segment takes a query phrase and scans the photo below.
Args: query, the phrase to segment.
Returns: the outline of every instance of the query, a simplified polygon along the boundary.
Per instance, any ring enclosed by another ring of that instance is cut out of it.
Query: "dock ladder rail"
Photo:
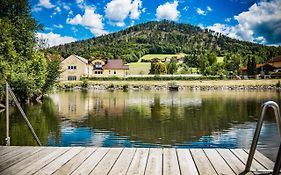
[[[261,115],[257,123],[257,124],[253,140],[251,146],[245,169],[241,174],[245,174],[250,171],[250,169],[254,156],[260,134],[265,115],[268,109],[268,108],[272,108],[274,111],[274,113],[278,130],[279,131],[280,141],[281,141],[281,122],[280,110],[278,105],[276,102],[272,101],[268,101],[262,105]],[[280,143],[280,144],[278,152],[277,159],[276,159],[272,174],[274,175],[278,175],[280,171],[281,165],[281,142]]]
[[[5,107],[6,113],[6,146],[10,146],[9,128],[9,93],[12,98],[15,104],[19,110],[26,123],[34,138],[38,145],[41,146],[41,143],[34,130],[25,113],[20,105],[20,104],[17,99],[15,95],[7,82],[6,83],[6,109]]]

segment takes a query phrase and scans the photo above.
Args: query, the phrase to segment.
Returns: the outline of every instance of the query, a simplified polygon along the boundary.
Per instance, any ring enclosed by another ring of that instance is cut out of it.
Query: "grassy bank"
[[[89,81],[88,80],[87,85],[93,85],[114,86],[119,86],[121,87],[125,85],[128,86],[143,86],[141,87],[148,86],[146,87],[153,86],[167,86],[168,84],[169,83],[174,82],[178,85],[184,87],[238,87],[236,86],[244,87],[248,87],[269,86],[281,86],[277,84],[279,83],[280,85],[281,80],[279,79],[264,79],[262,80],[201,80],[179,81],[113,81]],[[84,83],[81,81],[64,81],[59,83],[62,86],[68,85],[66,86],[80,86]]]

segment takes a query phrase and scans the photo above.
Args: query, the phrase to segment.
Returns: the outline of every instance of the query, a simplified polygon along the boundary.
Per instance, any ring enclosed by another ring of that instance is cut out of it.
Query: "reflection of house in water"
[[[89,94],[86,93],[73,91],[74,92],[59,92],[61,93],[51,95],[51,97],[54,101],[55,105],[56,104],[58,112],[64,117],[71,120],[79,120],[84,117],[88,115],[89,111],[93,109],[93,99],[91,98],[89,98]]]

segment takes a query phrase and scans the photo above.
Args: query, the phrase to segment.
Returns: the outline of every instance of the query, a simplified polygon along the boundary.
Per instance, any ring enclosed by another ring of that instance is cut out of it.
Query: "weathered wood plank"
[[[71,148],[55,148],[55,147],[46,155],[48,156],[43,157],[34,163],[28,166],[16,174],[21,175],[28,174],[32,174],[36,172],[42,168],[43,167],[47,165],[55,159],[63,154]]]
[[[109,151],[98,164],[93,170],[90,174],[92,175],[103,174],[108,174],[114,164],[118,158],[121,153],[123,149],[124,148],[111,148]]]
[[[1,174],[10,174],[8,175],[16,174],[23,169],[39,160],[43,157],[44,157],[48,154],[54,149],[52,148],[44,148],[34,154],[31,155],[25,159],[11,166],[0,173]]]
[[[12,151],[19,149],[21,147],[13,146],[0,146],[0,157]]]
[[[264,166],[265,168],[269,170],[273,170],[274,166],[274,162],[269,159],[258,151],[256,150],[254,155],[254,159]],[[244,152],[245,150],[247,154],[249,153],[249,149],[244,149]]]
[[[70,174],[84,162],[97,148],[86,148],[83,150],[75,156],[69,161],[55,172],[53,175],[63,175]]]
[[[215,149],[204,149],[204,151],[208,158],[218,174],[224,174],[233,175],[235,174],[225,161]]]
[[[245,164],[246,164],[248,156],[248,155],[244,150],[240,149],[231,149],[232,152]],[[265,167],[264,167],[259,163],[255,160],[253,160],[251,168],[251,171],[264,170],[265,170]]]
[[[201,149],[192,149],[190,150],[196,166],[199,172],[199,174],[206,175],[212,175],[217,174],[215,170],[212,166],[212,165],[206,156],[203,150]]]
[[[245,167],[245,163],[244,165],[229,149],[228,149],[217,149],[217,150],[219,153],[224,159],[236,174],[239,174],[244,171]]]
[[[54,160],[46,166],[41,169],[34,174],[37,175],[44,175],[44,174],[48,175],[53,173],[63,165],[70,159],[80,152],[81,152],[83,148],[77,147],[73,147],[63,154]]]
[[[190,150],[188,149],[178,149],[177,151],[178,155],[178,159],[180,168],[181,174],[185,175],[186,174],[194,175],[198,175],[198,170],[197,172],[196,166],[194,162],[190,153]]]
[[[1,156],[0,157],[0,164],[8,159],[11,159],[13,157],[23,153],[29,149],[31,148],[25,147],[18,147],[20,148],[10,151],[7,153]]]
[[[145,168],[147,163],[149,150],[148,148],[137,148],[136,152],[129,168],[127,174],[130,175],[143,175],[145,172]]]
[[[160,148],[153,148],[152,150],[151,148],[149,152],[147,166],[145,171],[145,175],[157,175],[162,174],[162,149]]]
[[[180,171],[179,166],[177,155],[176,149],[172,148],[164,148],[163,151],[163,174],[166,175],[172,175],[170,174],[176,175],[180,175]]]
[[[124,148],[124,149],[116,162],[112,168],[109,173],[109,175],[125,175],[129,167],[135,153],[136,149],[134,148]]]
[[[9,167],[13,165],[34,154],[44,148],[36,147],[28,148],[26,147],[24,151],[20,152],[19,154],[6,159],[7,160],[2,161],[0,165],[0,172]]]
[[[99,148],[85,160],[72,174],[73,175],[75,175],[82,174],[80,175],[89,174],[100,161],[107,153],[110,149],[108,148]]]

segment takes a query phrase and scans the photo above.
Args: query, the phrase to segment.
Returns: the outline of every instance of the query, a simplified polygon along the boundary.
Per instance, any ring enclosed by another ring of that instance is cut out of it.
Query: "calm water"
[[[116,91],[112,92],[108,91],[69,91],[52,94],[43,104],[34,104],[23,107],[41,141],[45,145],[56,146],[92,146],[115,147],[169,147],[192,148],[249,148],[259,114],[261,104],[269,100],[273,100],[277,102],[281,105],[281,93],[271,92],[223,91],[202,92],[182,91],[177,92],[161,91],[132,91],[128,92]],[[276,149],[279,145],[279,139],[272,112],[266,119],[261,135],[258,148],[273,160]],[[18,111],[12,108],[10,112],[11,119],[11,125],[10,132],[12,145],[36,145],[36,144]],[[0,115],[0,144],[5,145],[5,114],[3,111]]]

